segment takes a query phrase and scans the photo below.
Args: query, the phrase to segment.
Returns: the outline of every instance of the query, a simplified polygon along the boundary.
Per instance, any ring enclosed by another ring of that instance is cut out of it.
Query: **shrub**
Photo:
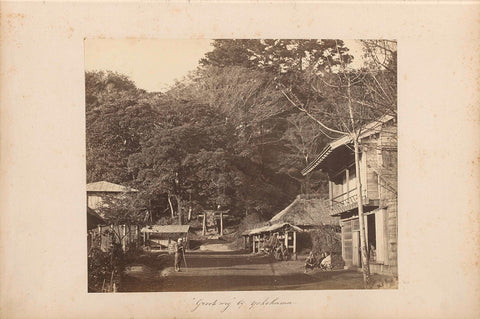
[[[94,248],[90,253],[88,260],[88,292],[102,292],[111,289],[110,284],[116,281],[117,286],[119,282],[119,276],[118,272],[115,272],[114,262],[112,254],[109,252],[104,252],[98,248]]]
[[[126,265],[134,261],[138,257],[140,250],[134,245],[130,245],[127,251],[123,252],[120,244],[115,243],[110,251],[104,252],[96,247],[92,249],[88,257],[88,292],[109,292],[113,291],[113,286],[114,282],[117,290],[121,289],[122,275]]]

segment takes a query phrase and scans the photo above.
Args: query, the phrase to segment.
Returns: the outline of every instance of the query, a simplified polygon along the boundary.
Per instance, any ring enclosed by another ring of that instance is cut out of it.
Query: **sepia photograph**
[[[398,289],[397,96],[397,40],[388,39],[103,39],[85,38],[86,196],[88,287],[89,293],[286,290]]]

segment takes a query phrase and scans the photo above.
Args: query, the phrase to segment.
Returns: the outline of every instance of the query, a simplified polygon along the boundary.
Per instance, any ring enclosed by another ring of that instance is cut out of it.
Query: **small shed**
[[[288,223],[276,223],[276,224],[259,227],[252,230],[247,233],[245,231],[243,234],[245,242],[245,245],[247,245],[247,238],[251,238],[252,252],[255,253],[264,250],[264,243],[272,236],[277,236],[278,240],[284,241],[284,244],[287,249],[291,250],[295,257],[296,254],[296,238],[297,232],[302,232],[303,230],[296,226],[292,225]]]
[[[330,209],[329,202],[316,196],[311,196],[299,195],[292,203],[269,220],[266,224],[242,233],[245,249],[252,249],[252,252],[255,253],[263,250],[263,243],[271,236],[276,234],[278,238],[285,241],[285,245],[296,257],[297,249],[297,233],[319,228],[326,225],[339,226],[338,220],[334,217],[330,216]]]
[[[177,241],[180,237],[184,240],[187,250],[189,247],[189,237],[190,225],[150,225],[152,226],[147,226],[141,229],[143,236],[144,245],[152,247],[158,247],[162,249],[167,249],[169,244],[173,241]]]

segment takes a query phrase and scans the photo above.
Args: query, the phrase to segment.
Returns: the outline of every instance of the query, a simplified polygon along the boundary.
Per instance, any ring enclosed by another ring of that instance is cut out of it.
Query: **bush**
[[[109,292],[113,291],[113,285],[114,283],[118,291],[121,286],[122,276],[125,266],[132,262],[136,259],[140,252],[136,246],[131,245],[127,251],[123,252],[120,244],[114,243],[111,251],[105,252],[97,248],[92,249],[88,257],[88,292]]]
[[[112,254],[108,252],[104,252],[97,248],[93,248],[88,258],[88,292],[102,292],[111,289],[110,283],[116,282],[117,286],[119,282],[119,274],[115,271],[114,262]],[[113,273],[113,279],[111,278]]]

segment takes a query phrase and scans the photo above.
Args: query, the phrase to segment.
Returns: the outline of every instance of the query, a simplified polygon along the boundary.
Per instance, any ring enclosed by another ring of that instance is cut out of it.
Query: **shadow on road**
[[[283,290],[300,289],[304,290],[325,289],[361,289],[363,286],[362,278],[360,274],[354,271],[336,271],[318,273],[314,275],[306,275],[302,273],[279,276],[257,276],[253,275],[243,276],[232,275],[224,276],[200,276],[168,277],[158,278],[157,280],[141,281],[137,279],[130,278],[124,282],[124,291],[135,292],[176,291],[222,291],[229,290],[233,291],[262,290]],[[340,278],[344,284],[339,283]]]
[[[141,256],[136,262],[128,267],[128,271],[124,274],[121,287],[122,292],[195,291],[236,291],[259,290],[296,290],[345,289],[363,289],[363,278],[360,272],[350,270],[314,271],[303,274],[303,261],[276,262],[272,257],[257,255],[250,255],[227,252],[201,252],[186,254],[188,269],[183,268],[181,273],[173,273],[173,256],[166,254],[153,254]]]

